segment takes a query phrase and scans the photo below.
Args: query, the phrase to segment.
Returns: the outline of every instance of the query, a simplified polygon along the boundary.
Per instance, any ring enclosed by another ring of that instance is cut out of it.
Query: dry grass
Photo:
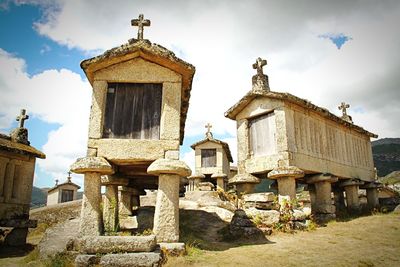
[[[378,215],[363,217],[346,222],[337,222],[329,223],[327,227],[320,228],[315,231],[292,234],[279,234],[269,237],[270,244],[239,246],[220,251],[213,251],[201,250],[189,256],[176,258],[170,258],[166,266],[283,266],[400,266],[400,216],[394,214]]]

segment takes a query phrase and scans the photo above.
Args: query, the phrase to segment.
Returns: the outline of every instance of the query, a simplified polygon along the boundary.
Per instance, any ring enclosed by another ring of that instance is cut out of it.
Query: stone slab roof
[[[55,186],[51,188],[47,191],[49,193],[54,191],[60,187],[62,187],[64,185],[69,185],[73,186],[77,188],[77,190],[81,188],[80,186],[74,183],[70,182],[67,181],[67,182],[62,183]]]
[[[81,62],[81,67],[84,71],[90,83],[93,84],[94,78],[94,73],[99,70],[115,64],[130,60],[134,58],[140,57],[146,60],[157,64],[172,70],[178,73],[182,76],[182,89],[180,132],[180,143],[182,146],[184,135],[184,131],[189,103],[192,81],[195,71],[195,67],[192,65],[175,56],[175,54],[167,49],[157,44],[153,44],[148,40],[143,40],[131,39],[128,43],[111,49],[106,51],[101,55],[85,60]]]
[[[10,136],[2,134],[0,134],[0,150],[7,151],[19,154],[34,156],[38,158],[45,159],[46,155],[42,152],[31,146],[16,142],[12,141]]]
[[[237,115],[255,98],[260,97],[275,99],[281,100],[285,102],[289,102],[314,111],[320,115],[330,120],[343,125],[356,131],[367,136],[377,138],[377,135],[366,130],[361,127],[354,124],[350,123],[343,119],[331,113],[326,109],[315,105],[309,101],[305,99],[300,98],[288,93],[284,93],[269,91],[249,91],[242,99],[226,111],[224,115],[228,118],[235,120]]]
[[[230,162],[231,162],[232,164],[233,160],[228,143],[224,142],[220,140],[209,137],[206,137],[206,138],[191,145],[191,147],[194,151],[196,146],[203,144],[207,142],[211,142],[222,145],[223,148],[226,154],[229,161]]]

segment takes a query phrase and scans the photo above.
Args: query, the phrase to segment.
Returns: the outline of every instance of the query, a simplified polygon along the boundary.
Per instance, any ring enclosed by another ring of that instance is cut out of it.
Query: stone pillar
[[[278,166],[268,173],[268,179],[276,179],[278,184],[278,195],[279,203],[282,205],[283,202],[292,200],[296,198],[296,183],[295,179],[300,178],[304,176],[304,172],[300,169],[294,166]]]
[[[104,230],[107,232],[116,232],[118,229],[118,186],[116,185],[108,185],[106,186],[105,197],[103,203],[103,214]]]
[[[84,193],[82,203],[80,226],[79,232],[81,236],[96,236],[102,234],[104,228],[103,227],[101,205],[102,201],[101,194],[101,175],[105,175],[115,173],[112,167],[108,162],[108,161],[101,157],[86,157],[84,158],[79,158],[71,167],[71,171],[80,174],[84,174]]]
[[[348,211],[358,213],[360,210],[359,195],[358,193],[359,189],[359,185],[360,185],[364,184],[358,180],[353,179],[349,179],[339,184],[344,188],[346,195],[346,202]]]
[[[360,188],[365,189],[366,189],[367,200],[367,204],[369,209],[372,210],[379,207],[379,202],[378,193],[377,189],[382,186],[378,183],[374,182],[370,182],[360,186]]]
[[[124,217],[125,218],[129,216],[132,216],[132,194],[130,191],[126,190],[128,188],[121,186],[119,188],[119,211],[120,217]]]
[[[158,190],[155,210],[153,231],[156,236],[158,242],[179,242],[179,188],[180,178],[189,176],[191,172],[190,168],[182,161],[170,159],[158,159],[149,166],[147,170],[148,174],[159,176]]]
[[[334,186],[336,187],[333,187],[334,199],[335,206],[336,208],[336,212],[345,210],[346,207],[345,204],[344,198],[343,189],[338,186]]]
[[[313,214],[317,213],[316,212],[316,193],[314,184],[307,184],[310,198],[311,209]]]
[[[260,183],[260,179],[250,174],[246,173],[240,173],[242,174],[237,174],[229,180],[229,184],[237,186],[236,187],[236,191],[239,195],[242,194],[247,194],[252,193],[254,192],[254,188],[256,184]]]
[[[227,177],[227,175],[223,173],[215,173],[211,175],[211,179],[212,178],[217,180],[217,189],[219,188],[221,190],[225,191],[225,180]]]

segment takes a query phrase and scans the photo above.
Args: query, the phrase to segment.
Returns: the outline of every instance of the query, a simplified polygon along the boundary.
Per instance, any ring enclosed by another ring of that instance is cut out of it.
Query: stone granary
[[[212,188],[218,188],[222,190],[226,190],[227,179],[228,179],[230,172],[230,164],[233,160],[229,147],[227,143],[214,138],[211,131],[211,124],[204,126],[208,129],[204,139],[191,145],[191,147],[195,152],[195,172],[192,176],[188,177],[189,181],[189,185],[188,187],[189,191],[199,190],[199,183],[212,183]]]
[[[179,149],[183,141],[185,125],[195,67],[177,57],[170,51],[143,38],[143,26],[149,26],[151,22],[140,15],[139,19],[133,20],[131,24],[139,27],[138,38],[129,40],[127,44],[112,49],[99,56],[83,61],[81,66],[93,88],[93,94],[89,126],[89,137],[86,157],[78,159],[71,167],[72,172],[84,174],[84,192],[81,216],[80,232],[81,236],[99,236],[103,234],[104,227],[117,228],[120,213],[131,213],[134,199],[146,189],[158,189],[155,211],[153,232],[158,242],[177,242],[179,238],[179,193],[180,181],[191,174],[190,168],[183,162],[179,160]],[[107,216],[103,216],[101,205],[101,185],[105,185],[105,198],[103,209]],[[118,199],[118,192],[122,195]]]
[[[253,85],[251,90],[237,103],[226,112],[225,116],[237,122],[238,156],[238,174],[229,182],[240,185],[251,185],[258,182],[259,178],[277,179],[279,199],[292,199],[296,197],[296,182],[307,183],[310,191],[312,206],[314,213],[331,215],[335,213],[335,209],[331,201],[331,184],[335,193],[336,207],[342,207],[344,202],[343,189],[346,193],[346,200],[348,209],[359,209],[358,189],[362,184],[367,190],[371,207],[377,205],[376,188],[374,181],[374,169],[370,138],[378,136],[352,123],[351,118],[344,112],[342,118],[334,115],[327,110],[288,93],[282,93],[270,91],[268,80],[262,69],[266,61],[259,58],[253,66],[258,72],[252,79]],[[346,105],[339,107],[345,111]]]
[[[12,131],[10,135],[6,135],[0,134],[0,227],[14,228],[7,235],[4,242],[10,245],[22,245],[26,243],[26,237],[28,232],[28,228],[35,228],[38,222],[29,219],[29,214],[36,157],[43,159],[47,156],[40,151],[31,146],[28,140],[28,131],[24,126],[24,121],[29,118],[24,109],[23,109],[17,119],[19,126]]]
[[[71,172],[68,172],[68,174],[67,181],[63,183],[59,184],[57,178],[55,186],[48,190],[47,195],[47,205],[52,205],[65,202],[72,201],[77,199],[77,192],[80,188],[80,186],[76,184],[71,181]]]

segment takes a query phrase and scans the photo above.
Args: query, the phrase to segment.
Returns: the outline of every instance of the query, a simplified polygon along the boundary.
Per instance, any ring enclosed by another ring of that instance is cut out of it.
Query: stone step
[[[134,252],[150,252],[155,250],[157,244],[155,235],[150,235],[148,236],[85,236],[77,239],[74,245],[76,250],[77,250],[81,253],[93,254],[100,253],[111,253]]]
[[[107,254],[102,256],[94,255],[78,255],[75,260],[75,266],[78,267],[100,266],[115,267],[123,267],[127,266],[132,267],[154,267],[161,266],[162,262],[162,258],[160,252],[141,252],[139,253],[129,253]]]

